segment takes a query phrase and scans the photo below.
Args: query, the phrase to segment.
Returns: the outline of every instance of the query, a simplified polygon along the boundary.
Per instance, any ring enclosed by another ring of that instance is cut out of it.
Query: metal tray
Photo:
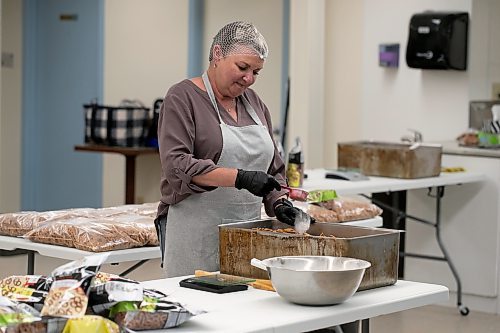
[[[280,233],[269,231],[260,231],[253,228],[267,228],[276,229],[289,228],[289,226],[274,219],[262,219],[264,220],[249,221],[219,225],[220,265],[221,273],[260,279],[268,279],[266,273],[250,265],[251,258],[264,259],[277,256],[294,255],[325,255],[357,258],[369,261],[373,265],[366,271],[358,291],[394,284],[397,280],[398,272],[400,231],[380,228],[372,228],[343,225],[332,223],[317,223],[312,225],[306,235]],[[321,235],[334,235],[334,237],[326,237]]]

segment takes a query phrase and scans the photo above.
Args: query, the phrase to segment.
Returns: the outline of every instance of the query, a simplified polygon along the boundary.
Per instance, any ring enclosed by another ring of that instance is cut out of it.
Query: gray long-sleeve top
[[[191,81],[186,79],[172,86],[167,93],[160,110],[158,128],[159,151],[162,169],[161,184],[161,198],[158,210],[158,217],[167,214],[169,206],[177,203],[191,195],[212,190],[216,187],[205,187],[197,185],[191,182],[193,176],[207,173],[217,168],[216,164],[220,156],[222,148],[222,136],[219,125],[219,119],[206,91],[202,90]],[[271,118],[268,108],[253,90],[249,88],[245,90],[244,95],[255,110],[262,123],[268,128],[270,136],[272,137],[272,127]],[[226,124],[233,126],[246,126],[256,124],[246,111],[240,96],[237,100],[238,117],[237,122],[218,104],[222,119]],[[286,185],[285,176],[285,165],[275,146],[274,158],[268,170],[282,185]],[[286,192],[273,190],[263,201],[265,205],[266,213],[270,216],[274,216],[272,205],[277,198],[287,193]]]

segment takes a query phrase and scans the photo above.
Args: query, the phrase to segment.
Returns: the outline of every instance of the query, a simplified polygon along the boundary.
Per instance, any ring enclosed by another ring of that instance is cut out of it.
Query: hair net
[[[209,60],[210,62],[213,58],[213,49],[215,45],[220,45],[223,57],[233,54],[250,54],[258,56],[262,59],[265,59],[268,55],[268,47],[266,41],[262,35],[253,24],[239,21],[230,23],[221,28],[214,38],[210,49]]]

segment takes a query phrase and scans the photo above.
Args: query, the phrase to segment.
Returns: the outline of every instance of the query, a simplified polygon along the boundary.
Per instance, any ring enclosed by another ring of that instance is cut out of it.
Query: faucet
[[[417,130],[413,129],[408,129],[408,131],[412,132],[413,135],[405,135],[401,137],[401,141],[411,143],[422,142],[423,140],[423,136],[421,132]]]

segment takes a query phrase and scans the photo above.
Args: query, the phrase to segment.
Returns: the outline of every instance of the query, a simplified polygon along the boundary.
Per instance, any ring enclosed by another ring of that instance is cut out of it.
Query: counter
[[[500,158],[500,149],[487,149],[481,148],[465,147],[461,146],[455,141],[445,141],[441,142],[435,142],[442,145],[443,149],[443,154],[452,155],[472,156],[477,157]]]

